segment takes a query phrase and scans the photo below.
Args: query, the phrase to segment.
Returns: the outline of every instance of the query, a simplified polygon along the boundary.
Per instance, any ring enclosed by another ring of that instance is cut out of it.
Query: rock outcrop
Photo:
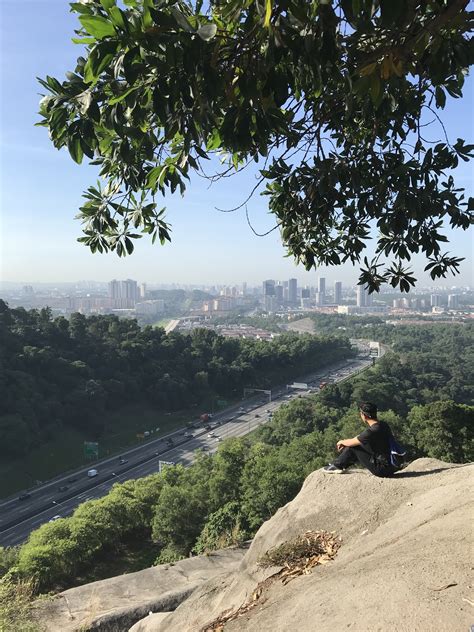
[[[124,632],[151,612],[168,612],[173,610],[204,582],[214,577],[238,568],[246,549],[242,548],[217,551],[209,555],[189,558],[174,564],[166,564],[69,589],[57,595],[51,600],[38,600],[34,610],[34,616],[48,632],[85,632],[89,630],[100,630],[100,632]]]
[[[378,479],[363,471],[355,470],[341,476],[328,476],[317,470],[308,477],[297,497],[281,509],[261,527],[237,570],[205,582],[171,614],[144,629],[148,632],[198,632],[209,629],[208,624],[224,612],[235,609],[250,599],[256,585],[278,569],[261,570],[256,562],[267,550],[308,530],[334,531],[342,537],[342,545],[334,561],[314,568],[311,574],[298,577],[286,585],[279,581],[272,583],[255,608],[223,626],[224,632],[256,632],[339,632],[345,630],[352,632],[467,632],[474,621],[474,597],[472,593],[472,520],[474,516],[472,490],[474,465],[452,465],[429,459],[419,459],[392,479]]]
[[[379,479],[362,470],[354,470],[340,476],[328,475],[316,470],[307,478],[299,494],[261,527],[247,551],[233,550],[220,551],[207,558],[191,558],[169,567],[159,567],[65,591],[51,603],[43,605],[40,617],[50,631],[96,630],[124,632],[291,632],[342,632],[468,632],[474,620],[474,597],[472,593],[473,507],[472,487],[474,464],[458,465],[421,458],[391,479]],[[306,532],[323,530],[333,532],[343,540],[334,559],[284,584],[277,575],[278,567],[262,569],[258,562],[268,550]],[[253,608],[240,607],[253,602],[256,586],[261,586]],[[238,616],[225,621],[221,615],[237,612]]]

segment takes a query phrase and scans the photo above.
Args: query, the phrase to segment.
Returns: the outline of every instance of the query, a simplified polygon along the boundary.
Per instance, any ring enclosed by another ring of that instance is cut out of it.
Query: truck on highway
[[[319,388],[322,389],[326,387],[327,386],[327,382],[325,381],[321,381],[323,382],[320,382]]]
[[[206,422],[212,419],[212,414],[208,413],[204,413],[200,415],[200,418],[201,422]]]
[[[98,474],[98,473],[97,469],[90,469],[89,471],[88,469],[87,476],[90,478],[96,477]]]

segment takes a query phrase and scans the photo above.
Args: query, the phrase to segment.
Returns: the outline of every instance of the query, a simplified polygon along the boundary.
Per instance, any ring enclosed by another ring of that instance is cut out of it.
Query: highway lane
[[[185,437],[182,429],[163,437],[123,452],[122,457],[126,462],[121,465],[117,457],[106,459],[93,466],[99,471],[99,477],[87,480],[85,469],[64,476],[46,484],[39,489],[33,491],[31,499],[19,502],[18,497],[7,499],[0,505],[2,520],[0,524],[0,546],[12,546],[25,541],[31,531],[56,516],[64,517],[71,514],[78,505],[87,500],[104,496],[116,482],[139,478],[158,471],[160,460],[181,463],[186,466],[193,462],[196,450],[201,449],[211,453],[216,451],[219,444],[216,438],[207,436],[210,431],[201,428],[192,430],[193,437]],[[271,413],[291,398],[318,392],[319,381],[341,381],[370,365],[370,360],[355,359],[341,362],[333,366],[332,370],[313,374],[304,380],[312,389],[303,393],[296,391],[289,393],[284,386],[272,393],[272,403],[262,402],[260,398],[255,397],[245,401],[242,407],[235,406],[214,416],[210,422],[214,427],[211,431],[223,439],[234,436],[243,436],[267,421]],[[75,478],[67,491],[67,497],[57,489]],[[172,439],[175,445],[169,445],[166,439]],[[39,491],[37,498],[32,497]]]

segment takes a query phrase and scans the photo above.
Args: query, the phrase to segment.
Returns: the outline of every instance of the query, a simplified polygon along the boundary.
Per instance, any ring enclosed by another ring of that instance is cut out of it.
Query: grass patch
[[[5,577],[0,580],[0,632],[40,632],[45,629],[40,623],[33,620],[31,611],[31,607],[34,596],[34,587],[31,581],[24,581],[14,582],[10,579]]]

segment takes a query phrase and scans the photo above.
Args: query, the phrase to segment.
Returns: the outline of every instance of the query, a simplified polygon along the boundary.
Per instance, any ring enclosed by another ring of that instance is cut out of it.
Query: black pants
[[[391,477],[394,473],[394,468],[390,465],[378,459],[370,449],[363,446],[355,446],[353,447],[345,447],[339,454],[333,463],[337,468],[345,469],[352,465],[359,463],[377,477]]]

